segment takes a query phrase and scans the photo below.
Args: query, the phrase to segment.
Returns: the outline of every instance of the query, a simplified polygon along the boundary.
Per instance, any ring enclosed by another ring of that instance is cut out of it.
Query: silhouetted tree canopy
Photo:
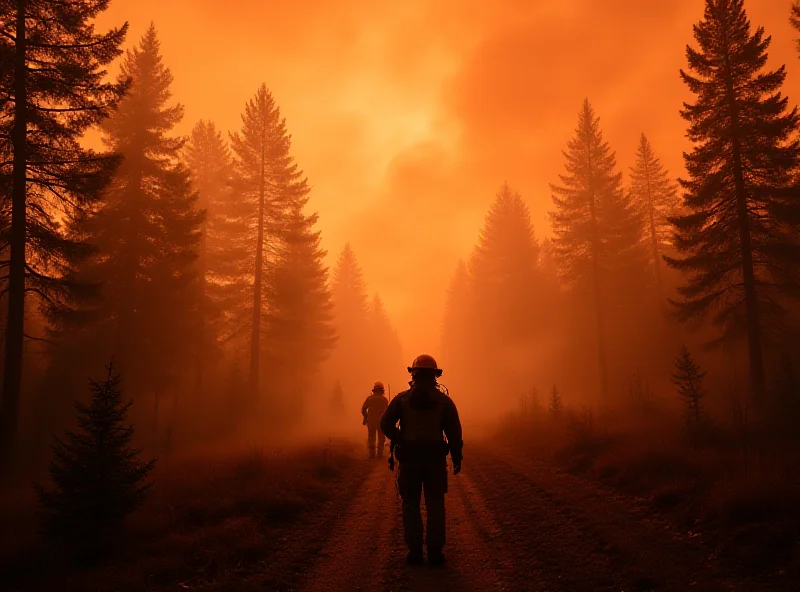
[[[681,320],[710,319],[719,331],[715,344],[747,337],[751,383],[755,393],[762,393],[765,383],[763,355],[765,339],[776,334],[784,324],[784,297],[798,295],[798,267],[800,256],[797,178],[800,151],[797,108],[788,110],[788,99],[779,92],[785,79],[785,69],[766,70],[767,53],[771,40],[760,27],[753,33],[742,0],[707,0],[704,18],[694,29],[697,48],[687,47],[688,70],[680,73],[696,100],[685,105],[681,113],[689,125],[688,134],[695,146],[685,157],[688,178],[680,180],[685,192],[686,214],[672,218],[675,229],[675,242],[680,255],[666,261],[687,275],[687,283],[680,288],[680,297],[675,304]]]
[[[69,221],[83,216],[94,207],[119,160],[113,152],[98,152],[84,148],[80,142],[85,131],[103,120],[114,107],[128,84],[124,78],[108,83],[105,67],[120,55],[128,24],[97,34],[92,21],[108,7],[108,0],[78,0],[71,2],[5,2],[0,3],[0,82],[3,91],[0,100],[0,143],[0,245],[3,294],[7,294],[8,313],[5,317],[5,341],[2,404],[0,408],[0,469],[8,467],[13,458],[18,418],[18,403],[22,381],[24,327],[26,312],[26,296],[33,296],[48,318],[64,314],[88,296],[86,284],[73,275],[74,265],[89,253],[84,237],[68,231]]]
[[[650,254],[649,263],[652,268],[658,295],[663,296],[662,275],[661,268],[663,264],[662,257],[666,252],[665,248],[671,241],[672,228],[667,217],[677,214],[678,201],[677,190],[677,182],[671,179],[668,172],[654,152],[646,136],[642,134],[637,151],[635,165],[631,170],[631,184],[630,193],[634,206],[641,212],[646,229],[647,240]]]
[[[156,412],[160,394],[176,387],[183,379],[193,344],[199,336],[199,286],[196,263],[201,237],[202,212],[197,209],[197,195],[192,188],[189,171],[180,159],[185,138],[171,133],[184,114],[182,104],[171,104],[172,73],[163,63],[155,27],[151,25],[137,46],[127,52],[118,78],[131,81],[130,90],[104,125],[104,142],[113,150],[123,156],[124,160],[103,195],[102,204],[75,228],[94,248],[94,255],[79,265],[79,277],[102,285],[102,298],[94,310],[89,332],[99,355],[115,354],[134,389],[144,389],[155,396]],[[73,330],[68,325],[63,328],[68,338]]]

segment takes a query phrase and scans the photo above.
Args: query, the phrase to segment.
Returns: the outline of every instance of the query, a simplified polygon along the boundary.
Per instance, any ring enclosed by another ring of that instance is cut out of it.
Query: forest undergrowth
[[[339,493],[339,489],[359,482],[357,476],[363,465],[356,462],[353,446],[343,439],[288,449],[267,448],[254,445],[232,452],[160,459],[146,504],[129,521],[119,546],[106,562],[82,567],[60,556],[36,532],[36,501],[29,488],[21,489],[18,496],[4,496],[0,512],[0,569],[10,590],[121,590],[194,589],[235,580],[243,569],[255,569],[269,557],[276,567],[282,566],[273,552],[285,547],[285,535],[311,512]]]
[[[731,562],[752,575],[790,571],[799,574],[800,509],[795,501],[800,498],[800,437],[793,433],[789,417],[776,418],[767,411],[748,417],[738,411],[733,401],[730,420],[707,418],[699,425],[688,424],[685,416],[674,410],[643,410],[623,405],[599,412],[588,408],[528,409],[508,421],[504,439],[529,456],[548,459],[564,470],[594,482],[608,495],[623,494],[642,504],[651,513],[666,519],[681,533],[702,543],[711,553]]]

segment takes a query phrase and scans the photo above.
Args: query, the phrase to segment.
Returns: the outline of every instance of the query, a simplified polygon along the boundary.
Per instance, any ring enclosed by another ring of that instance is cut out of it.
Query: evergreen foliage
[[[563,409],[563,404],[562,397],[558,388],[555,384],[553,386],[550,393],[549,404],[548,409],[551,414],[557,415],[561,413]]]
[[[622,190],[621,173],[617,171],[616,157],[603,137],[599,121],[587,99],[580,113],[575,134],[564,153],[567,173],[560,175],[561,185],[551,185],[555,211],[551,213],[553,254],[561,276],[580,291],[590,293],[594,303],[597,331],[598,367],[602,393],[605,400],[609,394],[606,327],[609,306],[635,287],[640,290],[644,278],[645,254],[643,247],[641,214]]]
[[[261,374],[262,342],[264,335],[261,324],[264,311],[264,286],[269,265],[277,264],[282,246],[282,233],[287,216],[293,215],[296,204],[305,204],[309,190],[306,179],[291,155],[291,138],[279,108],[267,86],[263,84],[246,106],[242,116],[242,129],[230,136],[233,149],[238,197],[243,208],[239,220],[245,227],[242,236],[246,249],[237,260],[242,267],[248,266],[251,290],[248,321],[250,330],[249,347],[249,382],[251,394],[259,393],[264,378]]]
[[[192,179],[192,185],[198,196],[197,208],[205,212],[198,251],[197,271],[199,284],[199,321],[202,331],[198,344],[198,381],[202,381],[202,369],[208,361],[213,350],[233,332],[231,313],[245,288],[239,263],[244,256],[240,238],[246,229],[241,219],[241,206],[234,194],[232,159],[227,143],[212,121],[200,120],[193,128],[184,152],[184,158]]]
[[[326,252],[320,248],[320,232],[313,230],[318,218],[316,214],[306,215],[301,211],[305,201],[296,201],[281,233],[281,244],[276,259],[269,269],[265,283],[264,302],[265,307],[264,320],[266,352],[275,386],[284,393],[302,393],[331,351],[336,341],[331,298],[327,280],[328,272],[323,262]]]
[[[677,386],[678,395],[685,404],[687,422],[699,424],[702,416],[701,400],[705,395],[702,383],[706,373],[693,359],[688,349],[684,346],[674,363],[675,370],[672,374],[673,383]]]
[[[131,403],[122,400],[121,379],[111,362],[107,368],[107,377],[102,381],[90,380],[91,399],[88,404],[75,402],[79,431],[66,431],[64,437],[56,439],[49,469],[52,488],[36,487],[40,505],[43,529],[46,535],[83,553],[94,555],[105,552],[118,535],[125,519],[141,505],[151,484],[147,478],[155,466],[156,460],[140,461],[141,451],[131,446],[134,428],[125,421]]]
[[[500,188],[488,213],[476,247],[469,264],[469,274],[472,280],[474,304],[480,312],[480,319],[492,328],[491,335],[495,343],[510,344],[526,340],[531,337],[535,315],[530,315],[530,309],[535,303],[537,293],[537,273],[539,254],[539,246],[534,234],[529,211],[520,194],[504,183]]]
[[[650,253],[649,262],[652,268],[658,294],[663,295],[662,274],[662,256],[666,251],[665,246],[671,242],[672,229],[668,218],[675,215],[678,206],[677,183],[670,178],[668,173],[655,153],[647,137],[643,133],[637,150],[635,166],[631,170],[631,183],[630,194],[634,205],[641,213],[645,224]]]
[[[75,228],[94,248],[94,254],[78,266],[78,277],[102,285],[102,299],[94,309],[91,330],[99,355],[113,353],[128,376],[134,392],[148,391],[154,394],[154,421],[158,421],[157,411],[160,394],[180,383],[200,329],[196,259],[200,244],[203,213],[197,209],[197,194],[193,191],[189,171],[180,160],[185,138],[170,134],[184,114],[181,104],[170,104],[173,75],[163,63],[155,27],[151,25],[137,46],[128,51],[122,63],[119,80],[131,80],[130,90],[103,126],[105,144],[125,158],[103,195],[103,203],[92,214],[78,221]],[[62,335],[70,339],[75,328],[68,317],[62,317]]]
[[[688,71],[681,71],[682,78],[696,99],[685,105],[681,115],[689,123],[688,136],[695,146],[685,157],[688,177],[680,181],[685,191],[685,215],[672,218],[675,229],[675,244],[681,256],[667,259],[668,263],[689,276],[675,304],[679,317],[684,321],[709,319],[720,330],[714,344],[747,337],[751,391],[758,396],[765,388],[764,343],[784,326],[784,297],[798,295],[798,264],[800,260],[798,201],[796,186],[800,149],[797,137],[799,118],[797,108],[788,110],[788,99],[780,93],[786,76],[784,68],[766,70],[770,40],[761,27],[753,31],[742,0],[707,0],[704,18],[693,28],[697,47],[687,47]]]
[[[23,341],[25,337],[26,297],[33,297],[48,318],[70,309],[91,295],[92,289],[72,275],[74,264],[90,252],[83,238],[67,232],[67,223],[93,209],[119,161],[116,154],[85,149],[79,142],[87,130],[104,119],[117,103],[128,85],[124,79],[108,83],[105,67],[120,55],[128,24],[97,34],[93,21],[107,9],[109,0],[77,0],[69,2],[16,1],[6,0],[0,3],[0,179],[0,244],[3,294],[7,294],[8,312],[3,316],[5,337],[2,403],[0,410],[0,469],[7,469],[13,461],[23,369]]]

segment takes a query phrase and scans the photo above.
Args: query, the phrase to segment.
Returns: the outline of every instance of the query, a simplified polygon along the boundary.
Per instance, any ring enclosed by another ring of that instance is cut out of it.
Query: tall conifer
[[[688,178],[680,181],[685,190],[686,215],[673,217],[676,245],[681,256],[667,259],[670,265],[689,274],[688,283],[680,288],[680,298],[675,304],[683,320],[710,318],[720,330],[718,342],[747,337],[751,390],[758,396],[765,388],[764,339],[783,324],[782,298],[798,291],[798,199],[795,184],[800,156],[797,134],[799,119],[797,109],[788,110],[788,99],[780,93],[786,75],[783,67],[772,71],[766,69],[767,53],[771,40],[760,27],[753,32],[742,0],[706,0],[705,16],[693,29],[698,48],[687,47],[688,71],[681,71],[682,78],[697,99],[685,105],[681,115],[689,123],[688,136],[695,146],[685,157]]]
[[[376,293],[371,300],[368,310],[368,342],[370,349],[371,365],[378,380],[389,382],[395,377],[399,376],[407,364],[404,359],[402,346],[396,330],[391,321],[380,296]]]
[[[564,155],[566,159],[566,174],[560,175],[561,185],[551,185],[555,210],[551,215],[553,234],[553,253],[562,277],[582,291],[591,294],[596,316],[598,363],[602,395],[607,398],[609,386],[606,336],[606,319],[614,291],[625,285],[638,285],[644,263],[641,217],[622,190],[621,175],[618,171],[615,154],[603,137],[597,117],[587,99],[580,113],[575,136],[569,143]]]
[[[642,133],[637,152],[635,165],[631,170],[631,197],[635,205],[643,214],[650,254],[650,263],[652,267],[658,295],[663,296],[661,269],[665,243],[669,242],[672,229],[668,219],[669,216],[676,214],[677,200],[677,183],[672,180],[654,151],[647,137]]]
[[[475,250],[469,264],[475,303],[481,312],[481,317],[487,321],[492,328],[491,335],[498,340],[498,345],[506,345],[530,338],[532,325],[526,321],[536,319],[530,313],[537,291],[536,278],[540,248],[531,223],[529,211],[520,194],[504,183],[500,188],[488,213]]]
[[[263,333],[261,324],[264,301],[264,286],[268,265],[276,262],[280,245],[280,228],[294,201],[304,199],[308,192],[306,180],[291,156],[291,138],[279,108],[266,85],[262,85],[251,100],[245,105],[240,132],[230,135],[234,154],[238,188],[243,205],[249,206],[242,216],[247,224],[248,258],[252,267],[251,276],[249,362],[249,386],[253,396],[259,391],[263,377],[260,369]]]
[[[239,263],[244,254],[240,245],[242,233],[247,229],[241,221],[240,207],[235,198],[232,180],[232,158],[226,142],[212,121],[200,120],[193,129],[183,155],[192,177],[192,184],[198,195],[198,208],[205,212],[197,260],[199,309],[198,322],[200,333],[197,341],[196,378],[196,388],[200,389],[212,349],[229,329],[228,317],[233,310],[226,310],[227,306],[233,307],[231,292],[241,292],[243,285]]]
[[[271,363],[272,381],[283,394],[290,392],[295,396],[301,396],[324,360],[328,357],[336,341],[336,335],[333,323],[332,302],[327,280],[328,271],[323,262],[326,253],[320,246],[320,233],[314,229],[318,218],[316,214],[306,215],[302,212],[303,202],[296,202],[285,222],[279,253],[274,264],[270,266],[265,289],[265,339],[267,358]]]
[[[26,295],[34,295],[49,315],[72,305],[83,287],[71,277],[71,262],[87,253],[83,241],[65,232],[65,223],[92,208],[118,161],[111,154],[82,148],[80,140],[86,130],[101,121],[115,105],[126,87],[126,81],[107,82],[105,67],[120,54],[128,24],[98,35],[92,21],[108,8],[108,0],[77,0],[69,2],[48,2],[28,0],[0,1],[0,81],[4,93],[0,101],[0,189],[4,204],[0,240],[3,247],[8,310],[3,316],[5,337],[2,403],[0,407],[0,468],[8,467],[13,457],[22,374]]]
[[[354,252],[348,242],[340,254],[333,272],[331,290],[334,307],[335,328],[339,337],[333,359],[334,366],[338,368],[348,368],[349,372],[342,376],[343,387],[348,394],[365,389],[370,375],[365,363],[367,354],[365,344],[369,336],[368,319],[368,294],[362,271]]]
[[[196,261],[203,215],[196,207],[197,196],[192,189],[189,170],[179,161],[185,138],[170,134],[184,113],[181,104],[170,104],[172,73],[163,63],[155,27],[151,25],[137,46],[128,51],[122,65],[120,80],[131,80],[131,89],[104,125],[106,145],[125,158],[107,189],[101,208],[77,225],[77,229],[95,248],[95,254],[80,267],[80,277],[101,284],[103,299],[96,310],[92,330],[104,354],[115,353],[134,390],[153,394],[153,420],[158,421],[160,395],[178,386],[183,379],[188,353],[198,334]]]

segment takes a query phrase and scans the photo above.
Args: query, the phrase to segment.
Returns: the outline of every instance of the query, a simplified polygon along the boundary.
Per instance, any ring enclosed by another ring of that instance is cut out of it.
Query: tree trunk
[[[757,399],[761,399],[765,389],[765,375],[756,281],[753,258],[749,212],[741,156],[740,135],[738,123],[739,119],[739,112],[730,70],[729,59],[725,56],[727,96],[731,119],[731,136],[734,180],[741,253],[741,265],[743,277],[749,358],[749,379],[752,395]]]
[[[656,230],[655,219],[650,180],[649,164],[645,158],[645,168],[647,188],[648,209],[651,240],[651,246],[657,292],[659,300],[663,295],[660,265],[658,243],[658,239]]]
[[[261,167],[259,181],[259,199],[258,218],[253,295],[252,326],[250,357],[250,391],[253,396],[257,396],[260,385],[260,353],[261,323],[262,283],[264,239],[265,194],[265,153],[266,129],[263,128],[261,142]]]
[[[205,366],[207,357],[208,341],[206,302],[207,247],[207,221],[203,222],[198,263],[199,291],[198,323],[199,327],[197,346],[197,356],[195,374],[195,394],[198,399],[202,396],[203,390],[203,384],[205,376]]]
[[[151,428],[153,436],[153,441],[155,445],[159,445],[159,436],[160,402],[161,395],[158,388],[153,390],[153,396],[152,419]]]
[[[596,320],[598,367],[600,375],[602,401],[607,403],[609,394],[608,375],[605,346],[604,309],[602,298],[599,257],[600,253],[600,242],[598,234],[598,226],[595,191],[593,173],[593,164],[591,156],[591,147],[587,141],[587,150],[590,175],[589,183],[590,193],[590,207],[592,231],[591,239],[592,275],[594,293]]]
[[[593,241],[592,267],[593,269],[593,282],[595,301],[595,309],[596,315],[598,367],[600,372],[601,388],[601,394],[604,402],[608,400],[609,391],[608,380],[608,374],[605,347],[604,308],[602,299],[600,273],[597,244]]]
[[[11,140],[13,148],[12,199],[9,276],[8,287],[8,311],[6,321],[6,341],[2,404],[0,408],[0,469],[5,473],[12,468],[15,458],[15,449],[18,425],[18,412],[22,375],[24,335],[25,284],[26,212],[27,115],[26,36],[25,24],[26,0],[17,0],[16,48],[14,63],[14,122]]]

